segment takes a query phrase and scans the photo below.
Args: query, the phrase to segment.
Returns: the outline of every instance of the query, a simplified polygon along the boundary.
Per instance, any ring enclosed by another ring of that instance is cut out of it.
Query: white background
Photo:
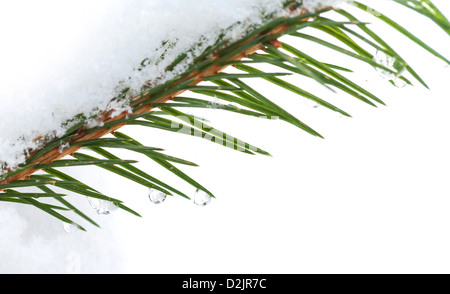
[[[315,138],[283,122],[259,120],[214,110],[196,113],[207,117],[213,126],[269,151],[274,157],[245,155],[197,138],[141,128],[123,128],[124,132],[151,146],[162,147],[170,154],[196,162],[200,168],[182,168],[218,196],[208,207],[199,207],[182,198],[171,198],[161,205],[151,205],[146,195],[147,189],[97,170],[79,169],[72,174],[98,185],[104,192],[121,199],[144,216],[140,219],[121,211],[109,216],[93,216],[106,227],[100,230],[87,225],[89,232],[64,233],[60,223],[25,208],[12,206],[8,212],[24,223],[20,238],[10,233],[8,248],[14,247],[14,257],[3,245],[0,272],[61,272],[174,273],[450,273],[450,252],[450,189],[448,183],[450,162],[449,69],[443,63],[379,23],[373,27],[387,40],[395,43],[398,50],[425,79],[432,90],[425,89],[416,82],[414,87],[397,89],[381,78],[372,68],[320,49],[305,41],[283,39],[319,59],[353,68],[357,72],[350,76],[383,99],[388,107],[373,108],[345,94],[334,94],[307,80],[289,78],[308,90],[313,90],[350,113],[352,118],[342,117],[323,108],[314,108],[302,98],[266,83],[259,84],[264,93],[322,134],[326,139]],[[426,19],[380,0],[385,11],[449,59],[450,39]],[[178,181],[169,174],[144,160],[140,166],[160,178],[166,179],[193,195],[194,189]],[[435,0],[435,4],[448,16],[450,5],[447,0]],[[130,158],[140,158],[128,152]]]

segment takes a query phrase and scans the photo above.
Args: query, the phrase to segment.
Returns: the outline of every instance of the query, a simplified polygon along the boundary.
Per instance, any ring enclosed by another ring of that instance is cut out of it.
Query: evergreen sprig
[[[95,127],[88,127],[88,118],[76,117],[66,134],[59,138],[44,137],[40,139],[41,147],[36,150],[31,150],[26,162],[13,171],[3,174],[0,180],[0,201],[31,205],[56,218],[84,230],[82,226],[72,221],[71,214],[75,214],[96,227],[96,222],[64,198],[65,194],[54,192],[53,188],[112,203],[124,210],[138,216],[137,212],[125,206],[121,200],[107,196],[63,172],[65,167],[86,166],[97,166],[151,189],[156,189],[168,195],[177,195],[190,199],[185,193],[176,189],[169,183],[135,166],[136,161],[122,159],[113,153],[114,149],[130,150],[144,155],[192,186],[214,197],[213,193],[184,172],[177,165],[197,166],[193,162],[165,154],[161,148],[144,146],[136,140],[116,130],[125,125],[133,125],[198,137],[229,148],[252,155],[271,156],[267,151],[219,130],[196,117],[186,113],[183,109],[217,109],[262,119],[278,119],[293,125],[314,136],[324,137],[306,123],[245,82],[248,78],[264,80],[314,102],[331,111],[350,117],[351,115],[339,106],[282,78],[288,75],[301,75],[319,83],[333,91],[341,91],[361,102],[376,107],[385,103],[378,97],[346,76],[353,71],[344,65],[326,63],[287,43],[278,41],[281,36],[288,35],[321,45],[337,57],[341,54],[385,72],[391,76],[411,85],[413,78],[427,88],[426,83],[401,55],[393,49],[395,44],[389,44],[367,24],[358,19],[345,9],[334,9],[348,21],[336,21],[326,14],[330,8],[315,12],[307,12],[292,18],[281,17],[251,31],[240,40],[230,43],[221,36],[215,45],[206,49],[190,66],[184,73],[165,83],[144,90],[140,95],[130,100],[133,114],[124,113],[114,119],[103,113],[100,117],[102,123]],[[450,23],[430,0],[393,0],[399,4],[427,17],[450,35]],[[392,19],[362,3],[355,1],[354,6],[375,16],[433,55],[450,65],[449,60]],[[395,61],[392,66],[378,63],[366,47],[382,52]],[[258,64],[269,64],[278,68],[278,72],[265,72],[257,68]],[[172,70],[188,56],[183,52],[166,70]],[[334,42],[324,40],[314,35],[314,30],[324,32],[333,38]],[[287,1],[285,6],[295,10],[299,5],[299,1]],[[232,64],[239,73],[226,73],[221,71]],[[193,98],[180,96],[186,89],[199,96]],[[82,149],[94,152],[97,156],[82,153]],[[52,199],[60,204],[50,204],[47,199]],[[124,89],[121,98],[125,97],[128,89]],[[106,134],[113,134],[113,137],[105,138]],[[31,188],[40,192],[29,192]],[[60,158],[70,155],[71,159]]]

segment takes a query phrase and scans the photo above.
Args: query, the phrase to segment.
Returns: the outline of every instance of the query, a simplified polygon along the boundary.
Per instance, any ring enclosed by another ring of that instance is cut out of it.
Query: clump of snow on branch
[[[221,32],[231,41],[241,37],[252,28],[260,26],[270,19],[290,13],[282,7],[285,0],[182,0],[100,0],[96,1],[74,0],[18,0],[0,2],[0,26],[2,34],[2,45],[0,50],[0,100],[3,109],[0,125],[0,162],[4,167],[13,168],[25,161],[26,150],[39,147],[36,138],[40,136],[59,137],[69,128],[78,122],[74,117],[80,114],[88,118],[103,110],[113,110],[113,116],[130,109],[126,103],[111,102],[123,89],[129,89],[127,96],[138,94],[145,83],[153,86],[168,80],[183,72],[196,56],[200,55],[207,47],[214,44]],[[335,4],[343,1],[328,1],[306,0],[303,6],[309,10]],[[182,52],[189,52],[188,56],[170,72],[165,70]]]
[[[351,1],[353,0],[303,0],[303,4],[302,6],[306,9],[310,11],[313,11],[317,9],[320,9],[328,7],[339,7],[342,3]]]

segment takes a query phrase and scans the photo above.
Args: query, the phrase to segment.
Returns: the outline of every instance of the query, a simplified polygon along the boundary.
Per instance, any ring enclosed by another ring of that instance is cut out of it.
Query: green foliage
[[[252,155],[271,155],[262,149],[219,130],[192,115],[185,113],[182,109],[217,109],[263,119],[278,119],[293,125],[314,136],[323,137],[317,131],[244,82],[245,79],[254,78],[261,79],[299,95],[303,99],[311,100],[331,111],[350,117],[348,112],[320,97],[282,79],[288,75],[301,75],[318,82],[332,91],[339,90],[359,101],[375,107],[384,103],[381,99],[349,78],[352,70],[343,65],[325,63],[312,57],[301,49],[285,43],[280,43],[281,47],[274,46],[273,40],[286,34],[321,45],[336,56],[345,55],[363,63],[382,70],[411,85],[411,81],[403,75],[405,70],[414,79],[427,88],[426,83],[394,49],[395,44],[388,44],[366,24],[344,10],[336,10],[347,22],[338,21],[325,17],[327,9],[293,18],[278,18],[261,27],[257,28],[235,43],[227,44],[227,40],[218,39],[217,45],[209,48],[181,75],[161,85],[145,90],[133,106],[135,110],[150,104],[154,107],[151,111],[108,122],[98,127],[86,128],[85,120],[76,119],[76,123],[65,136],[51,140],[43,139],[43,146],[32,155],[23,166],[2,176],[4,180],[31,168],[42,171],[28,179],[1,185],[0,201],[31,205],[66,223],[70,223],[83,230],[84,228],[70,220],[70,214],[74,213],[94,226],[99,225],[66,200],[63,194],[54,192],[50,187],[113,203],[124,210],[138,216],[137,212],[125,206],[121,200],[107,196],[61,171],[64,167],[85,166],[96,166],[149,188],[156,189],[170,195],[177,195],[189,199],[187,195],[170,184],[136,167],[134,160],[124,160],[111,152],[115,149],[130,150],[144,155],[195,188],[202,190],[214,197],[211,192],[175,165],[197,166],[195,163],[163,153],[163,149],[145,146],[124,134],[116,132],[113,138],[103,138],[71,143],[81,130],[87,134],[103,129],[108,129],[120,123],[151,128],[198,137],[219,145]],[[398,3],[429,18],[450,35],[450,24],[440,11],[428,0],[393,0]],[[374,15],[433,55],[449,64],[449,60],[412,34],[394,20],[362,3],[354,2],[355,7]],[[68,142],[73,146],[80,146],[96,153],[98,157],[79,152],[73,154],[73,159],[65,159],[46,164],[35,162],[40,156],[53,149],[60,147]],[[193,73],[215,66],[222,66],[233,65],[240,73],[221,73],[203,78],[204,82],[193,86],[194,79],[182,80]],[[373,48],[391,57],[396,61],[392,67],[376,63],[374,55],[362,47]],[[265,49],[263,54],[252,54],[239,61],[229,61],[230,57],[262,43]],[[166,103],[157,103],[158,99],[183,90],[189,90],[198,95],[197,99],[178,96]],[[263,72],[252,65],[269,64],[279,68],[282,72]],[[332,36],[335,42],[326,41],[314,36],[314,29]],[[273,28],[285,25],[287,30],[276,34],[268,34]],[[166,70],[171,70],[187,56],[183,53]],[[11,189],[35,188],[41,192],[26,192]],[[48,204],[45,200],[51,198],[61,205]],[[288,1],[287,5],[295,5],[297,1]],[[310,16],[308,21],[298,21]]]

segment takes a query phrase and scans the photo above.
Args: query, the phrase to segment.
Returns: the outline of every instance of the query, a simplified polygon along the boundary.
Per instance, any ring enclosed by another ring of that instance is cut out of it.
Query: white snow
[[[89,228],[92,234],[87,234],[79,230],[69,233],[64,232],[62,223],[55,221],[49,221],[48,216],[33,208],[21,206],[20,210],[11,204],[5,203],[0,209],[0,233],[2,237],[0,241],[1,250],[0,274],[10,274],[19,273],[34,274],[32,273],[47,274],[57,273],[66,274],[95,273],[121,273],[124,263],[124,257],[119,253],[124,250],[119,243],[110,222],[106,219],[102,223],[102,229]]]
[[[342,3],[347,2],[354,1],[352,0],[304,0],[303,3],[303,7],[310,11],[312,11],[316,9],[320,9],[331,6],[332,7],[339,7]]]
[[[129,87],[135,94],[148,81],[158,84],[184,71],[187,65],[208,46],[213,44],[221,31],[233,25],[233,29],[227,31],[227,37],[233,40],[243,35],[250,26],[265,23],[268,12],[278,16],[288,13],[281,7],[284,0],[163,0],[99,0],[95,1],[79,0],[46,0],[40,1],[18,0],[0,2],[0,30],[1,34],[0,59],[0,99],[3,110],[0,125],[0,163],[12,168],[25,161],[24,149],[36,147],[35,138],[41,135],[61,136],[70,125],[62,126],[63,123],[81,113],[87,116],[109,108],[118,110],[127,109],[125,104],[108,104],[120,90]],[[202,44],[170,73],[163,71],[181,52],[186,52],[201,40]],[[309,10],[343,1],[326,1],[308,0],[303,3]],[[136,70],[145,58],[151,63],[141,71]],[[156,63],[164,50],[164,59]]]

